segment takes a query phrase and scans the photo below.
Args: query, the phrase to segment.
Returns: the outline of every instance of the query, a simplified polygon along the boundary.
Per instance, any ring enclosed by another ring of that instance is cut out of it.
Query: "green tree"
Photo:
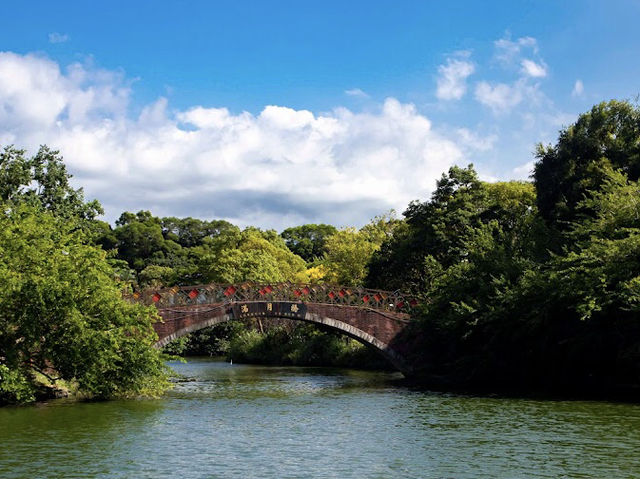
[[[151,324],[158,318],[153,309],[129,303],[123,299],[121,287],[114,279],[114,273],[101,249],[89,244],[87,233],[77,226],[77,220],[59,217],[36,206],[4,204],[0,210],[0,402],[23,402],[33,400],[37,391],[38,373],[54,382],[59,379],[75,383],[82,394],[102,398],[120,396],[157,395],[169,386],[163,356],[151,346],[157,340]]]
[[[173,268],[164,266],[153,265],[149,265],[139,273],[138,277],[140,286],[145,287],[155,286],[156,287],[161,287],[165,285],[171,285],[175,280],[176,274]]]
[[[328,237],[325,242],[326,252],[322,262],[325,273],[324,279],[328,282],[351,285],[362,285],[368,273],[368,267],[373,255],[385,240],[390,238],[399,221],[393,215],[393,211],[388,214],[375,218],[368,224],[358,230],[354,228],[345,228]]]
[[[155,217],[148,211],[140,211],[136,213],[124,212],[116,222],[115,230],[101,225],[97,242],[113,256],[114,260],[125,261],[136,273],[136,278],[140,286],[153,284],[157,286],[177,283],[184,284],[195,284],[205,281],[204,271],[201,267],[202,258],[219,255],[222,250],[233,247],[237,243],[240,233],[238,228],[223,220],[206,221],[190,218],[181,219],[172,217],[166,218]]]
[[[217,253],[203,257],[201,265],[204,272],[206,281],[231,283],[245,281],[273,282],[292,281],[302,281],[305,277],[305,264],[304,260],[290,251],[286,246],[283,240],[273,231],[264,232],[254,228],[247,228],[238,237],[235,243]]]
[[[611,168],[620,170],[631,180],[637,180],[640,176],[640,110],[628,101],[614,101],[597,104],[588,112],[581,115],[574,124],[562,130],[555,145],[538,145],[534,175],[537,193],[539,211],[543,218],[559,231],[567,231],[580,216],[592,213],[587,209],[579,207],[589,191],[597,191],[607,176],[607,171]]]
[[[160,220],[147,211],[140,211],[135,216],[127,212],[122,214],[116,223],[117,227],[114,231],[116,249],[118,258],[127,261],[130,266],[138,272],[142,271],[146,267],[152,264],[163,265],[168,254],[181,249],[177,243],[165,241]]]
[[[434,263],[447,267],[464,259],[467,254],[465,242],[467,236],[481,221],[479,212],[487,194],[471,165],[467,168],[452,167],[439,181],[430,201],[423,202],[413,201],[404,213],[406,223],[396,228],[395,233],[382,244],[380,250],[375,254],[369,267],[370,272],[365,283],[372,287],[421,291],[432,272]]]
[[[328,238],[326,243],[327,251],[322,265],[327,269],[325,280],[331,283],[353,285],[361,285],[367,273],[367,266],[373,254],[379,246],[379,245],[369,240],[368,236],[355,228],[344,228]]]
[[[295,254],[301,257],[308,263],[312,262],[323,257],[326,252],[326,239],[338,231],[334,226],[325,224],[306,224],[299,226],[285,229],[281,234],[288,248]]]
[[[67,173],[63,160],[58,151],[51,150],[46,146],[41,146],[37,153],[29,159],[25,155],[25,150],[16,149],[12,146],[6,146],[0,153],[0,202],[39,204],[45,209],[61,217],[88,220],[92,220],[103,213],[102,207],[96,200],[85,202],[82,188],[76,189],[71,187],[69,182],[71,175]]]
[[[220,237],[238,231],[237,227],[226,221],[220,220],[205,221],[188,217],[189,218],[181,218],[169,217],[160,219],[162,227],[163,234],[166,240],[171,240],[185,248],[190,248],[203,245],[208,244]]]

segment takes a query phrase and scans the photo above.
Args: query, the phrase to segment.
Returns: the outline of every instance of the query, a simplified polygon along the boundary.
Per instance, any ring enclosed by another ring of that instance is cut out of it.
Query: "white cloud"
[[[518,77],[511,82],[498,82],[490,83],[486,81],[481,81],[476,84],[475,91],[475,99],[482,104],[489,107],[496,114],[503,114],[509,112],[519,105],[529,108],[536,106],[545,101],[549,103],[546,97],[540,90],[538,80],[547,76],[547,66],[544,60],[540,57],[536,39],[532,37],[521,37],[514,41],[508,36],[494,42],[495,51],[494,58],[506,71],[517,72]],[[524,57],[525,53],[528,57]]]
[[[521,63],[521,72],[525,75],[536,78],[541,78],[547,76],[547,69],[545,63],[537,63],[533,61],[528,59],[524,59]]]
[[[517,167],[512,170],[512,175],[513,179],[520,180],[530,180],[533,173],[534,165],[534,161],[530,161],[526,163]]]
[[[467,91],[466,80],[474,71],[474,64],[464,58],[469,56],[468,52],[460,52],[456,55],[463,58],[448,58],[446,64],[439,66],[438,71],[436,97],[442,100],[458,100],[462,98]]]
[[[481,151],[487,151],[492,149],[498,139],[498,135],[493,134],[483,137],[466,128],[458,128],[456,132],[459,142],[466,147],[472,150]]]
[[[349,89],[344,92],[346,95],[354,97],[365,98],[369,98],[370,96],[365,92],[359,88],[352,88],[354,89]]]
[[[432,129],[431,122],[411,105],[389,98],[374,112],[361,113],[342,108],[321,114],[274,105],[267,106],[258,114],[197,106],[174,112],[163,97],[145,107],[136,119],[130,115],[130,82],[119,72],[101,70],[89,65],[74,64],[62,71],[54,61],[37,56],[0,53],[0,144],[14,143],[33,152],[42,142],[61,150],[78,186],[84,186],[88,198],[97,197],[105,207],[110,221],[124,210],[150,209],[157,215],[195,216],[205,218],[225,218],[238,223],[280,228],[305,222],[330,222],[336,224],[362,224],[388,208],[404,209],[409,200],[427,197],[441,173],[455,163],[465,163],[462,148]]]
[[[583,83],[579,78],[575,83],[572,92],[572,96],[575,97],[579,97],[583,95],[584,91],[584,87]]]
[[[53,32],[48,35],[49,42],[53,44],[61,43],[65,43],[69,40],[69,36],[66,34],[61,34],[57,32]]]
[[[499,83],[492,85],[487,82],[483,81],[477,84],[475,92],[475,98],[482,104],[491,108],[494,113],[502,113],[510,110],[521,102],[523,97],[521,82],[514,85],[510,85],[503,83]]]
[[[494,42],[495,52],[495,58],[504,65],[510,65],[517,61],[523,50],[530,50],[533,55],[538,55],[538,49],[537,40],[532,37],[521,37],[514,41],[511,40],[510,35],[506,35],[505,37]]]

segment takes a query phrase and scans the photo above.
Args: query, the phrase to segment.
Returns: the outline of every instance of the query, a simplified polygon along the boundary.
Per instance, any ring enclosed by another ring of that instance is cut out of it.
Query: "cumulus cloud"
[[[523,53],[524,52],[530,53],[537,56],[539,51],[536,38],[527,36],[512,40],[508,33],[504,38],[494,41],[495,53],[495,59],[504,65],[510,65],[517,62]]]
[[[452,164],[464,162],[464,153],[453,141],[434,131],[429,119],[419,113],[414,106],[389,97],[376,111],[363,113],[341,108],[322,114],[270,104],[257,114],[200,106],[174,111],[163,97],[146,106],[136,117],[131,116],[131,84],[121,72],[102,70],[90,65],[74,64],[64,69],[45,57],[0,52],[0,144],[14,143],[33,152],[42,142],[61,150],[78,186],[84,186],[87,197],[101,200],[111,221],[123,210],[151,209],[155,214],[227,219],[237,223],[279,228],[306,222],[329,222],[340,225],[361,224],[391,207],[402,210],[411,199],[426,197],[435,186],[435,179]]]
[[[62,34],[57,32],[53,32],[48,35],[49,42],[53,44],[61,43],[65,43],[69,40],[69,36],[66,34]]]
[[[466,80],[474,71],[474,65],[468,60],[469,52],[458,52],[455,56],[447,59],[447,63],[439,66],[438,71],[437,86],[436,95],[438,99],[445,100],[458,100],[462,98],[467,91]]]
[[[345,90],[345,94],[349,96],[363,98],[369,98],[369,95],[365,92],[359,88],[355,88],[351,89]]]
[[[487,151],[491,150],[499,138],[496,134],[491,134],[485,137],[481,136],[466,128],[460,128],[455,131],[458,137],[458,142],[471,150],[480,151]]]
[[[493,85],[485,81],[477,83],[475,91],[475,98],[481,103],[491,108],[496,113],[502,113],[508,111],[520,103],[523,97],[523,87],[522,83],[517,83],[513,85],[509,85],[504,83],[498,83]]]
[[[533,173],[535,163],[534,161],[530,161],[513,169],[512,172],[513,178],[517,180],[526,180],[524,181],[530,180]]]
[[[519,73],[525,77],[542,78],[547,76],[547,65],[541,57],[536,39],[532,37],[522,37],[512,41],[508,34],[507,36],[494,42],[494,59],[503,67],[507,69],[515,69],[519,66]]]
[[[539,89],[539,80],[547,76],[547,65],[540,56],[536,39],[532,37],[522,37],[512,41],[508,36],[494,42],[494,58],[502,68],[508,72],[515,72],[518,77],[511,82],[494,82],[480,81],[475,85],[474,97],[480,103],[490,108],[496,114],[503,114],[509,112],[519,105],[533,106],[546,99]]]
[[[524,59],[521,63],[521,72],[526,75],[531,77],[538,78],[546,77],[547,73],[546,65],[543,63],[537,63],[533,61],[528,59]]]
[[[575,83],[572,92],[572,96],[575,97],[579,97],[583,95],[584,91],[584,87],[583,83],[579,78]]]

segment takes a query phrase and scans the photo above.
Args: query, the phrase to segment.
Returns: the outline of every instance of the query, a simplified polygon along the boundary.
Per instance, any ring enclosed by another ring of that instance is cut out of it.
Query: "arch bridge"
[[[410,373],[410,369],[403,355],[405,349],[401,335],[409,323],[411,310],[418,304],[415,299],[406,297],[399,291],[387,291],[325,284],[259,283],[246,282],[239,284],[211,284],[175,287],[134,293],[133,300],[156,306],[163,321],[153,324],[159,339],[155,346],[163,347],[173,340],[197,330],[231,320],[266,317],[294,319],[327,326],[372,347],[389,360],[392,365],[406,375]]]

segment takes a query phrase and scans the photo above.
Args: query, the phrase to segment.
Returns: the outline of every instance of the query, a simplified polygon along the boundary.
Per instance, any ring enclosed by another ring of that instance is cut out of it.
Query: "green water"
[[[288,368],[233,365],[207,360],[198,360],[172,366],[187,378],[163,399],[84,403],[59,400],[36,406],[0,409],[0,479],[23,478],[457,478],[640,478],[640,405],[595,402],[547,401],[469,397],[412,391],[402,386],[394,374],[317,368]]]

